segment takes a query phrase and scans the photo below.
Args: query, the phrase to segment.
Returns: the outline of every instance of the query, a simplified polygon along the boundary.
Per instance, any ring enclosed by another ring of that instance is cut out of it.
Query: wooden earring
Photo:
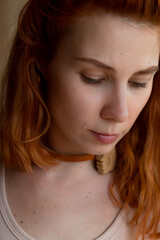
[[[115,147],[112,151],[104,155],[96,155],[95,158],[96,162],[96,166],[98,173],[103,174],[113,171],[115,167],[116,163],[116,150]]]

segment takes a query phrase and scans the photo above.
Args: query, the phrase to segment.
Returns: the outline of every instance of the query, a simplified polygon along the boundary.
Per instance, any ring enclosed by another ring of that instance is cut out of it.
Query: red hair
[[[112,13],[120,17],[124,17],[132,21],[139,23],[143,22],[152,26],[160,26],[160,1],[156,0],[78,0],[30,0],[25,6],[20,14],[17,31],[6,70],[4,75],[2,84],[0,126],[0,155],[7,167],[20,169],[27,172],[31,171],[34,164],[42,167],[46,167],[55,164],[51,151],[45,148],[42,139],[49,127],[50,123],[50,115],[45,102],[45,91],[46,87],[43,75],[47,66],[55,52],[59,39],[67,33],[67,27],[82,15],[97,11],[100,13]],[[117,188],[120,196],[127,206],[133,207],[135,211],[132,222],[138,222],[137,239],[140,233],[144,238],[146,234],[150,234],[155,239],[160,238],[157,230],[160,219],[160,135],[160,105],[159,101],[160,91],[160,72],[157,72],[154,78],[153,87],[151,97],[130,131],[117,145],[118,160],[115,172],[115,178],[111,189],[113,198],[113,187]]]

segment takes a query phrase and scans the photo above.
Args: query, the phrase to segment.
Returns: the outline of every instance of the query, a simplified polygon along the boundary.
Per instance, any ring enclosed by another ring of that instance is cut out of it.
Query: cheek
[[[93,113],[93,107],[94,103],[92,102],[89,94],[80,86],[72,86],[72,87],[68,89],[67,87],[65,90],[65,94],[62,104],[69,106],[65,108],[65,110],[68,114],[68,118],[69,117],[75,121],[80,122],[84,122],[86,118],[87,119],[89,120],[90,117]]]
[[[86,93],[81,87],[82,86],[76,86],[76,84],[71,84],[71,81],[70,84],[62,83],[64,84],[57,84],[51,87],[50,87],[48,95],[48,102],[49,108],[53,118],[59,120],[59,119],[64,120],[65,124],[69,125],[77,123],[77,125],[84,125],[85,119],[89,117],[88,116],[90,113],[91,106],[89,97]]]
[[[130,118],[129,116],[130,121],[128,121],[132,124],[134,123],[141,112],[147,103],[149,99],[151,92],[151,90],[148,90],[146,93],[141,95],[141,97],[140,97],[136,99],[136,98],[131,100],[129,104],[129,114]]]

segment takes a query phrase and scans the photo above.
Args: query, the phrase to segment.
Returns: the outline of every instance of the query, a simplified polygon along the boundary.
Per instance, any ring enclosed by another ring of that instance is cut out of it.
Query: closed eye
[[[145,88],[149,85],[145,82],[143,83],[137,82],[132,82],[130,81],[129,83],[132,87],[137,88]]]
[[[103,78],[96,79],[90,78],[82,74],[81,75],[81,79],[85,82],[89,84],[98,84],[103,82],[104,81],[106,80]]]
[[[84,75],[85,74],[80,74],[81,78],[85,83],[92,84],[99,84],[105,81],[106,83],[106,79],[104,78],[97,78],[99,79],[90,78]],[[129,81],[130,86],[136,89],[141,88],[147,88],[148,85],[147,82],[142,83],[140,82],[133,81]]]

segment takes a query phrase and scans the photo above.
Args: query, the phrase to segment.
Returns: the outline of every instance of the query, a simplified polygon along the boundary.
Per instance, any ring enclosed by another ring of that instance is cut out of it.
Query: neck
[[[95,159],[96,161],[96,168],[100,174],[104,174],[114,170],[116,162],[116,152],[115,148],[110,152],[104,155],[93,155],[89,154],[85,155],[84,154],[76,155],[63,154],[55,151],[49,146],[47,144],[47,150],[50,151],[53,157],[56,161],[67,162],[73,162],[75,167],[75,163],[81,163],[77,165],[82,165],[82,162],[88,162],[92,161],[92,170],[93,168],[93,159],[95,163]],[[69,164],[63,164],[63,165],[69,166],[71,165]],[[90,162],[89,165],[91,165]],[[80,166],[79,166],[80,168],[82,167]],[[94,169],[95,171],[95,166]],[[88,165],[87,163],[86,165]]]
[[[90,160],[94,160],[95,156],[96,155],[90,154],[67,154],[61,153],[57,151],[54,150],[50,145],[45,143],[45,148],[46,146],[47,150],[51,152],[53,156],[53,158],[63,161],[68,162],[81,162]]]

